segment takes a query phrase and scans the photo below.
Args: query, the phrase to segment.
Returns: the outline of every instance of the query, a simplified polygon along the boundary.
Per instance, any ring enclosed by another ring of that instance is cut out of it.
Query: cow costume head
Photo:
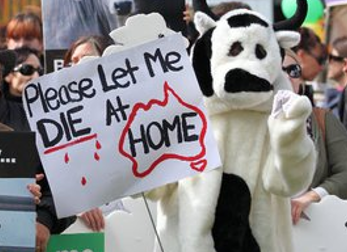
[[[195,24],[201,35],[195,44],[192,54],[192,62],[202,91],[207,101],[206,105],[210,113],[220,113],[232,109],[245,109],[267,111],[271,109],[274,94],[281,89],[291,89],[291,85],[282,70],[283,49],[295,46],[300,41],[300,34],[292,30],[301,26],[307,11],[307,5],[306,1],[297,0],[298,8],[296,13],[291,19],[272,25],[259,13],[244,9],[230,11],[218,20],[209,13],[197,12],[195,16]],[[204,1],[199,2],[203,5],[207,3]]]

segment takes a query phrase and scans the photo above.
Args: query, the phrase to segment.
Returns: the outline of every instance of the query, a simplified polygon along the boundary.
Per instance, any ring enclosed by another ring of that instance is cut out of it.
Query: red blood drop
[[[97,140],[95,145],[98,150],[101,149],[101,145],[99,141],[98,142]]]
[[[81,182],[82,185],[85,186],[87,182],[86,178],[84,177],[82,177]]]
[[[66,163],[68,163],[70,159],[69,160],[69,156],[67,152],[64,157],[65,164]]]
[[[96,151],[94,154],[94,159],[98,161],[99,161],[100,157]]]

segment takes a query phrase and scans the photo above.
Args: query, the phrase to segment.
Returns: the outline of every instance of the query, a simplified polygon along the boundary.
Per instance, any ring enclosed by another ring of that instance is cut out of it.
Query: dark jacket
[[[57,234],[62,232],[76,220],[76,217],[74,216],[61,219],[57,219],[57,217],[51,191],[46,177],[37,183],[41,186],[41,191],[42,195],[40,204],[37,207],[37,221],[46,226],[50,230],[51,234]],[[5,92],[0,92],[0,122],[5,124],[11,128],[16,131],[30,131],[30,129],[25,113],[23,106],[22,99],[19,97],[14,97],[10,95],[6,90],[2,90]],[[40,163],[37,168],[37,173],[44,173],[43,167]]]
[[[339,115],[341,121],[347,130],[347,101],[346,97],[347,95],[347,91],[346,87],[345,87],[340,97],[340,100],[338,105]]]
[[[13,129],[12,129],[6,125],[1,123],[0,124],[0,131],[13,131]]]
[[[316,170],[311,187],[323,187],[329,194],[334,195],[344,200],[347,200],[347,158],[346,154],[347,150],[347,132],[339,120],[334,116],[332,112],[326,112],[324,120],[324,136],[320,127],[316,116],[312,116],[312,129],[313,137],[318,155]]]

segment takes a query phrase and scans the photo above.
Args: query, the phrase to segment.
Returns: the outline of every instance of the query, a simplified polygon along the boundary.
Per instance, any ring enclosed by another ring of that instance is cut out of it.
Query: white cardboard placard
[[[39,154],[50,183],[59,217],[68,216],[103,204],[113,200],[144,191],[194,175],[220,166],[220,159],[203,105],[202,96],[184,45],[181,35],[175,34],[124,51],[94,60],[35,79],[26,85],[23,97],[24,105],[31,128],[37,132],[37,145]]]

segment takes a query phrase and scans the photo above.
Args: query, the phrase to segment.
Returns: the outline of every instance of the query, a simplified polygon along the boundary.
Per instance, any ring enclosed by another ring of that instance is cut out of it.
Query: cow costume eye
[[[256,47],[255,54],[256,52],[256,57],[259,59],[264,59],[267,55],[267,53],[263,46],[259,44],[257,44]]]
[[[241,44],[240,42],[236,42],[232,44],[229,51],[228,55],[231,56],[236,56],[240,54],[243,50],[244,49]]]

